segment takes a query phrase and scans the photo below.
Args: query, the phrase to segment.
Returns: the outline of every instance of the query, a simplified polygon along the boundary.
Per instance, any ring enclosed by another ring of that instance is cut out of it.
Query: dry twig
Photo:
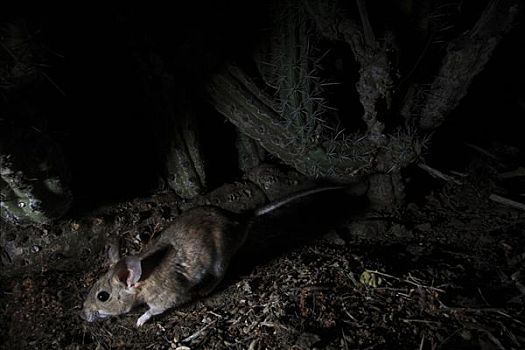
[[[501,204],[517,209],[525,211],[525,204],[520,202],[515,201],[505,197],[495,194],[490,194],[489,199],[500,204]]]
[[[421,169],[425,171],[430,175],[435,178],[438,178],[448,182],[451,182],[461,186],[462,182],[453,177],[449,175],[444,174],[444,173],[425,164],[420,163],[418,166]]]

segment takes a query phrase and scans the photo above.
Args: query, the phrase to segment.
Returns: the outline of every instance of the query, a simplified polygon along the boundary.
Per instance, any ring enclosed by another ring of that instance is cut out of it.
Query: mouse
[[[114,243],[110,244],[107,253],[110,265],[109,270],[93,284],[84,302],[80,317],[89,322],[127,313],[139,304],[147,304],[148,308],[136,321],[136,326],[140,327],[152,317],[163,313],[167,310],[181,305],[211,293],[224,277],[231,260],[245,241],[252,221],[257,218],[298,199],[324,191],[348,189],[348,186],[325,186],[297,192],[249,212],[238,214],[213,206],[199,206],[185,211],[177,217],[142,254],[120,257],[118,245]],[[364,193],[362,184],[354,186],[351,191],[357,194]]]

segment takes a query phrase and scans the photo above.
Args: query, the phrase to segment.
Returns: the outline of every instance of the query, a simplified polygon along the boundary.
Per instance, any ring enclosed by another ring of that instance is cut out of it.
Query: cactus
[[[397,62],[392,61],[397,51],[396,33],[386,29],[381,39],[377,39],[364,0],[357,0],[354,13],[341,9],[336,1],[302,1],[288,0],[274,3],[272,30],[256,51],[255,60],[263,83],[233,64],[214,76],[208,87],[212,102],[217,110],[270,153],[305,175],[344,183],[353,182],[357,176],[374,176],[378,203],[399,204],[403,202],[403,187],[401,170],[423,158],[422,153],[429,141],[432,130],[438,127],[466,94],[471,81],[482,70],[504,33],[508,31],[515,19],[519,7],[516,1],[489,3],[471,30],[452,40],[448,38],[448,46],[433,82],[424,82],[429,88],[422,93],[419,78],[409,74],[400,80]],[[342,42],[348,45],[358,65],[359,73],[355,88],[363,109],[362,115],[339,115],[339,118],[362,119],[367,130],[350,132],[338,128],[326,103],[317,45],[320,37],[333,42]],[[446,29],[431,21],[430,14],[442,11],[439,3],[426,6],[401,3],[401,11],[409,16],[425,15],[429,21],[420,20],[416,24],[419,31],[436,30],[440,36]],[[430,63],[440,62],[431,56]],[[420,39],[429,34],[421,32]]]
[[[7,125],[1,125],[0,144],[0,216],[5,220],[12,223],[21,224],[37,223],[42,224],[48,223],[66,213],[72,203],[72,195],[68,186],[69,172],[60,148],[48,137],[32,129],[26,129],[18,128]]]

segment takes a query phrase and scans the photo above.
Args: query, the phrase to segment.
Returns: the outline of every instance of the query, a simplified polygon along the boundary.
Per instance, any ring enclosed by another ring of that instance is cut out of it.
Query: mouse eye
[[[100,301],[104,302],[108,300],[110,295],[109,294],[108,292],[104,291],[97,293],[97,299]]]

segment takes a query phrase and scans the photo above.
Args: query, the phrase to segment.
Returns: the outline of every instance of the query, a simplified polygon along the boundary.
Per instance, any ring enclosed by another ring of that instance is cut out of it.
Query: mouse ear
[[[127,283],[128,288],[131,287],[136,284],[139,280],[142,274],[142,268],[140,259],[136,256],[129,256],[125,258],[125,263],[129,273],[126,280],[126,285]]]
[[[133,287],[139,280],[142,274],[141,262],[139,258],[135,256],[129,256],[122,259],[115,265],[113,277],[114,279],[123,284],[128,288]]]

